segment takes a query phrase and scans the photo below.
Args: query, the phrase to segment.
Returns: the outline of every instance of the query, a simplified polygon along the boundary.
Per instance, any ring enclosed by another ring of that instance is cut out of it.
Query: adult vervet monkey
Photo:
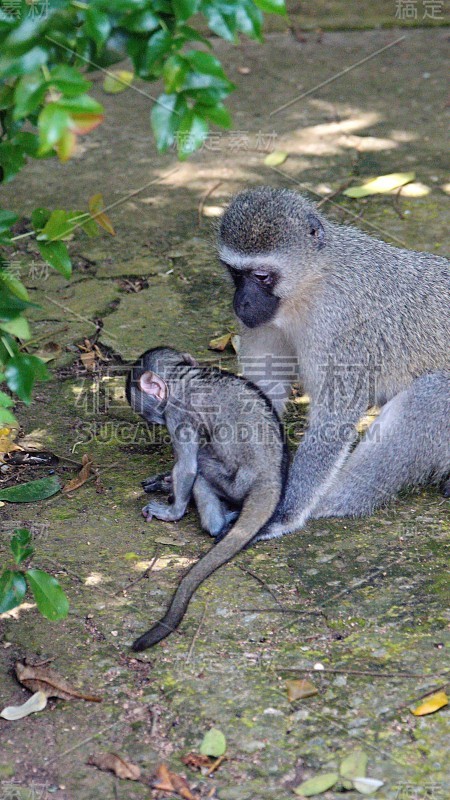
[[[450,472],[450,285],[448,260],[434,255],[394,247],[352,228],[336,224],[320,214],[304,197],[292,191],[261,187],[235,196],[220,223],[219,256],[235,284],[234,310],[241,323],[241,360],[244,373],[259,385],[282,413],[294,376],[291,368],[275,377],[269,373],[288,362],[310,398],[309,426],[292,465],[284,498],[274,518],[257,538],[270,538],[300,529],[309,517],[366,515],[405,487],[443,478]],[[352,451],[357,436],[355,426],[368,407],[376,404],[383,407],[375,426]]]

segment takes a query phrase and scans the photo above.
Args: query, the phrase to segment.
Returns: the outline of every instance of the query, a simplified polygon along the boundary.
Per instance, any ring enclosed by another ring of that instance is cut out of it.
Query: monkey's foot
[[[183,514],[175,513],[174,506],[157,502],[158,501],[150,501],[147,505],[142,508],[142,514],[147,521],[151,521],[153,516],[162,521],[169,521],[174,522],[180,520]]]
[[[228,533],[233,526],[234,523],[241,513],[238,511],[230,511],[225,514],[225,521],[219,531],[215,533],[213,531],[209,531],[211,536],[213,536],[215,543],[217,543],[223,539]]]

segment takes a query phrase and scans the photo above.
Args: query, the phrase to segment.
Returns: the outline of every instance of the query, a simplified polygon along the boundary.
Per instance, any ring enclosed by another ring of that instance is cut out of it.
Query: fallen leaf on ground
[[[434,693],[425,698],[421,703],[414,708],[411,708],[411,712],[416,716],[421,716],[433,713],[448,704],[448,697],[444,689]]]
[[[33,502],[45,499],[60,491],[61,484],[57,475],[45,478],[37,479],[29,482],[8,487],[4,489],[0,490],[0,499],[13,503],[28,502]]]
[[[215,728],[211,728],[205,735],[201,744],[200,749],[200,754],[210,756],[217,758],[223,755],[226,750],[226,740],[224,734],[219,730]]]
[[[305,781],[294,789],[294,793],[300,796],[307,797],[322,793],[333,787],[339,777],[337,772],[330,773],[326,773],[317,775]]]
[[[94,351],[85,352],[80,354],[80,360],[82,361],[83,365],[88,372],[92,372],[94,370],[96,358],[96,355]]]
[[[46,706],[48,697],[43,691],[37,691],[24,703],[19,706],[10,706],[6,707],[0,712],[0,716],[9,721],[13,721],[21,719],[30,714],[36,712],[43,710]]]
[[[314,695],[318,693],[317,687],[311,682],[305,679],[290,679],[285,682],[289,701],[292,702],[296,700],[306,698]]]
[[[208,768],[213,764],[212,760],[208,756],[200,754],[194,752],[190,752],[181,759],[184,764],[190,768],[195,769],[201,770],[203,768]]]
[[[227,346],[231,343],[232,339],[232,335],[230,332],[219,337],[210,340],[208,345],[208,349],[209,349],[221,352],[224,351]]]
[[[141,775],[141,771],[139,767],[113,752],[109,752],[96,755],[90,755],[86,763],[89,765],[94,766],[103,771],[111,771],[119,778],[132,780],[136,781],[140,779]]]
[[[288,157],[288,153],[280,151],[274,151],[266,156],[264,159],[264,164],[267,166],[275,167],[280,165],[284,163]]]
[[[375,779],[367,778],[355,778],[353,781],[353,786],[359,793],[367,795],[371,794],[377,791],[383,785],[383,781]]]
[[[393,173],[380,176],[368,181],[361,185],[350,187],[344,190],[343,194],[352,198],[359,198],[374,194],[385,193],[402,186],[414,180],[415,176],[413,171],[408,173]]]
[[[351,785],[346,786],[346,782],[350,783],[352,781],[356,778],[364,778],[366,774],[368,760],[368,756],[365,752],[357,750],[350,754],[342,760],[339,771],[341,776],[344,780],[344,788],[351,789]]]
[[[94,467],[94,462],[91,455],[85,453],[82,458],[82,467],[77,476],[64,485],[62,491],[66,493],[73,491],[79,488],[87,481],[91,474],[95,472]]]
[[[80,699],[92,702],[102,702],[102,697],[81,692],[73,687],[61,676],[54,670],[46,666],[33,666],[24,664],[20,662],[16,662],[15,667],[16,674],[18,681],[31,691],[36,692],[41,691],[48,697],[56,697],[67,700]]]
[[[185,800],[197,800],[197,796],[192,793],[186,780],[182,777],[170,771],[164,763],[157,767],[156,774],[156,780],[153,784],[153,788],[159,791],[170,793],[174,792]]]

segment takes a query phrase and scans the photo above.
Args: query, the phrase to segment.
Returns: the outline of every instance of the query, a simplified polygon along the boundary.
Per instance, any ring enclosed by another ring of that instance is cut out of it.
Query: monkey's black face
[[[271,273],[262,270],[248,273],[233,269],[228,266],[235,288],[233,303],[234,310],[239,319],[249,328],[254,328],[270,321],[274,316],[281,300],[272,293],[276,283],[276,277]]]

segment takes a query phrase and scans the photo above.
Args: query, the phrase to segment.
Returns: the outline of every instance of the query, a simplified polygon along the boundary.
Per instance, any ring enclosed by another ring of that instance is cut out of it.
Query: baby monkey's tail
[[[209,550],[199,561],[195,563],[181,581],[174,595],[166,615],[148,631],[136,640],[131,647],[136,651],[141,651],[154,645],[171,634],[181,622],[193,595],[202,582],[221,566],[229,561],[248,544],[271,517],[280,497],[280,486],[258,485],[254,486],[244,502],[241,513],[236,523],[226,536]]]

